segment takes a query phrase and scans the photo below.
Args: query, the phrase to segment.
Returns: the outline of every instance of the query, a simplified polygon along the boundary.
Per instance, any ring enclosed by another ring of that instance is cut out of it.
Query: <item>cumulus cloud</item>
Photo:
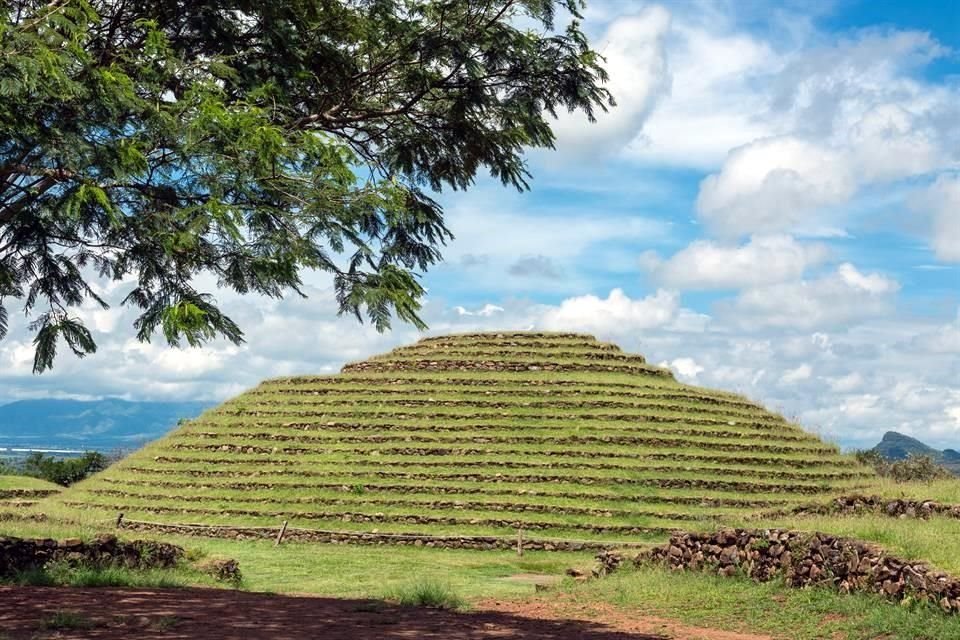
[[[844,263],[833,273],[814,279],[749,288],[743,291],[731,302],[720,305],[722,313],[741,326],[752,327],[812,328],[833,326],[866,317],[886,314],[891,308],[891,295],[900,289],[895,280],[876,273],[862,273],[849,263]]]
[[[809,364],[805,363],[797,367],[786,371],[780,376],[780,383],[790,385],[810,378],[813,372],[812,368]]]
[[[701,183],[696,205],[699,216],[718,234],[730,236],[795,229],[814,222],[814,214],[824,207],[845,202],[855,192],[856,182],[843,156],[837,152],[823,146],[791,136],[761,140],[733,150],[719,173],[708,176]]]
[[[647,164],[652,163],[709,168],[719,165],[730,149],[776,133],[777,129],[761,116],[767,109],[768,99],[757,88],[757,80],[773,73],[782,65],[781,58],[768,43],[748,33],[735,30],[725,20],[703,21],[682,15],[675,15],[670,33],[669,65],[672,77],[670,94],[659,102],[644,126],[642,135],[635,136],[626,153],[630,158]]]
[[[715,171],[702,181],[697,201],[698,216],[717,236],[738,237],[755,233],[800,232],[807,234],[837,234],[845,227],[844,206],[867,186],[938,172],[955,165],[960,157],[960,133],[954,125],[960,115],[960,93],[953,85],[930,82],[921,75],[925,66],[950,52],[925,32],[889,29],[858,30],[841,37],[798,28],[776,40],[739,30],[734,21],[721,19],[702,20],[692,12],[675,11],[667,50],[673,79],[671,94],[662,99],[628,149],[629,157],[645,162],[711,169]]]
[[[812,243],[806,244],[798,242],[790,235],[772,235],[768,236],[754,236],[744,245],[732,245],[720,244],[710,240],[697,240],[668,259],[662,260],[652,252],[641,255],[641,265],[659,282],[669,287],[683,290],[696,289],[732,289],[776,283],[800,278],[808,268],[822,263],[829,255],[829,249],[822,244]]]
[[[616,18],[608,26],[605,33],[597,42],[597,47],[605,58],[604,66],[610,76],[606,86],[617,102],[617,106],[590,124],[582,114],[560,113],[554,125],[557,141],[557,147],[560,151],[592,154],[618,151],[636,136],[656,104],[670,90],[670,77],[665,51],[665,38],[670,28],[670,13],[659,5],[646,6],[636,14]]]
[[[660,290],[649,296],[639,299],[632,299],[618,288],[612,290],[605,299],[592,295],[585,295],[566,299],[557,307],[548,309],[542,317],[540,326],[548,330],[579,330],[598,334],[602,336],[620,335],[666,325],[675,318],[679,309],[679,297],[675,292]]]
[[[457,306],[453,308],[459,316],[468,316],[491,317],[506,310],[502,307],[488,303],[476,311],[471,311],[462,306]]]
[[[928,173],[948,164],[950,154],[940,145],[938,133],[915,114],[896,104],[880,104],[872,107],[853,124],[848,135],[842,140],[822,141],[790,135],[762,139],[731,151],[720,172],[707,177],[701,183],[697,201],[698,215],[718,234],[736,236],[754,232],[785,231],[820,227],[831,223],[843,225],[844,219],[831,219],[832,208],[847,202],[864,186]]]
[[[927,189],[916,196],[913,202],[914,208],[929,216],[930,243],[938,260],[960,263],[960,175],[942,175]]]
[[[850,130],[850,156],[847,161],[858,171],[860,181],[866,183],[894,180],[903,177],[927,173],[949,162],[947,151],[940,146],[938,131],[921,117],[898,103],[882,103],[870,108]]]
[[[687,357],[677,358],[671,361],[666,361],[660,362],[660,366],[670,368],[681,378],[692,382],[697,380],[697,376],[705,370],[704,367],[698,364],[695,359]]]
[[[781,119],[783,126],[799,134],[825,139],[844,136],[851,131],[855,132],[864,115],[879,105],[900,105],[906,110],[927,114],[949,109],[947,94],[916,77],[916,71],[950,52],[927,32],[895,29],[863,29],[841,37],[816,34],[821,41],[796,50],[770,80],[770,116]]]
[[[909,342],[911,346],[929,354],[960,354],[960,310],[958,310],[957,317],[955,321],[921,333],[913,337]]]

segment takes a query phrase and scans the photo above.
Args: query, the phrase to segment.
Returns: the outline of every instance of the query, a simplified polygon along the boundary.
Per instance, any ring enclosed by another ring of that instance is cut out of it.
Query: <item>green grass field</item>
[[[0,475],[0,491],[40,491],[57,492],[61,491],[63,487],[41,479],[27,476],[17,475]]]

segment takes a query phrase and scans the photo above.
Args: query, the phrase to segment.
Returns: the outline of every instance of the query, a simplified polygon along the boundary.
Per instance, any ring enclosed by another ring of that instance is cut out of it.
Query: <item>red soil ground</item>
[[[511,639],[536,640],[770,640],[764,636],[741,635],[691,627],[654,618],[627,617],[613,610],[576,610],[539,600],[523,603],[486,602],[477,612],[459,613],[427,609],[395,607],[374,601],[285,596],[210,589],[156,590],[124,589],[78,589],[31,587],[0,587],[0,639],[12,640],[49,638],[167,640],[200,638],[210,640],[389,640],[398,639],[473,640]],[[88,628],[50,629],[48,624],[56,612],[75,612]],[[602,623],[579,618],[585,615],[596,616]]]

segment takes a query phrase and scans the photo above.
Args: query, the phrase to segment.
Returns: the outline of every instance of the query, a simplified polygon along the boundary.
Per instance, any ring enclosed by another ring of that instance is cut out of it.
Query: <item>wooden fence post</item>
[[[282,542],[288,525],[288,521],[283,521],[283,522],[275,542],[275,546],[279,546]]]

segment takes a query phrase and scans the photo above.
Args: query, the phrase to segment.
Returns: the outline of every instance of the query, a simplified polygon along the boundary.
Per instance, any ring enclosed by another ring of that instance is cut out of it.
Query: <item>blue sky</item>
[[[605,57],[618,107],[591,126],[581,116],[564,114],[556,123],[557,149],[531,151],[532,190],[521,194],[482,177],[471,191],[440,194],[456,239],[446,250],[446,261],[423,278],[430,295],[424,312],[433,332],[516,327],[589,331],[672,368],[681,380],[745,393],[844,446],[870,446],[892,428],[941,446],[960,447],[960,2],[839,1],[835,2],[589,2],[584,27]],[[80,310],[95,328],[101,352],[80,364],[63,357],[52,375],[29,376],[30,344],[22,329],[0,344],[0,401],[39,396],[221,400],[269,376],[303,372],[334,372],[344,363],[419,337],[407,326],[384,336],[336,316],[327,278],[311,276],[309,300],[270,301],[217,294],[227,309],[248,332],[245,347],[217,343],[200,350],[172,350],[131,340],[129,311]],[[124,284],[102,284],[105,296],[120,296]]]

